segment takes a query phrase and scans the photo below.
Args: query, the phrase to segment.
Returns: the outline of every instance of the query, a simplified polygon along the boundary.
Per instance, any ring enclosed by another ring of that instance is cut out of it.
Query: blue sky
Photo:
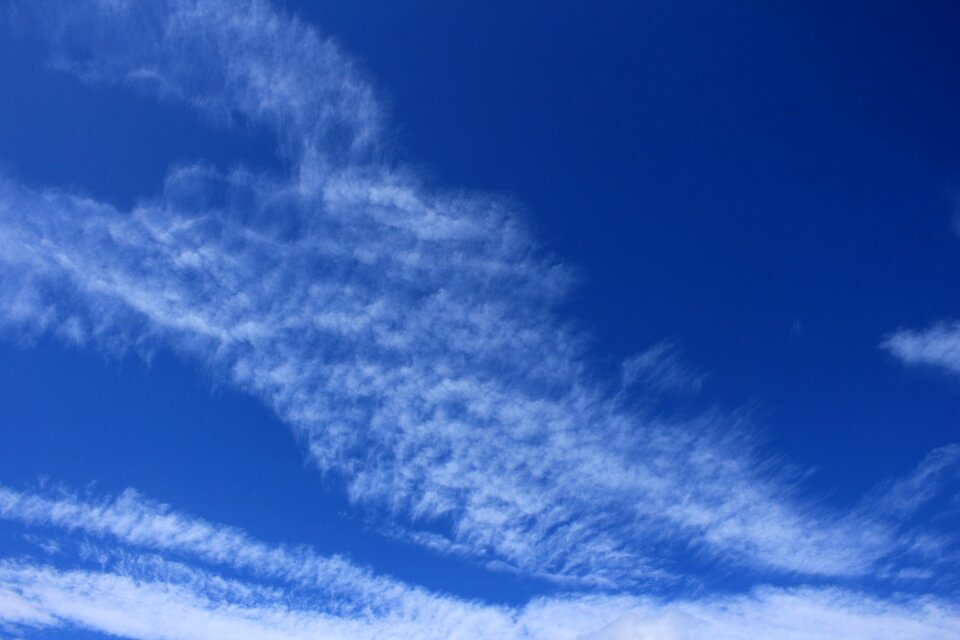
[[[11,638],[716,638],[950,638],[957,636],[960,376],[960,226],[958,221],[960,62],[953,3],[873,3],[869,11],[825,3],[483,3],[281,3],[262,0],[53,0],[5,3],[0,56],[0,638]]]

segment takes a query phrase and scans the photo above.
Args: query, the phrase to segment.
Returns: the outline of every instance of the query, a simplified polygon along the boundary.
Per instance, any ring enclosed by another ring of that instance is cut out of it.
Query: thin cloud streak
[[[151,501],[131,489],[112,500],[86,501],[68,493],[44,494],[18,492],[0,485],[0,519],[16,521],[32,527],[51,527],[72,532],[79,532],[115,543],[159,552],[190,556],[194,559],[248,572],[259,578],[281,580],[297,587],[321,591],[336,599],[342,609],[375,610],[395,606],[398,596],[409,596],[414,591],[396,581],[377,577],[338,556],[321,556],[306,547],[269,546],[253,539],[245,532],[172,511],[168,506]]]
[[[832,637],[879,640],[957,640],[957,609],[934,599],[903,603],[882,602],[841,590],[759,590],[750,596],[664,606],[645,600],[595,597],[571,600],[536,601],[517,613],[489,608],[452,605],[421,618],[405,615],[352,619],[327,615],[309,606],[298,606],[268,590],[180,567],[160,568],[160,573],[180,573],[180,581],[129,572],[59,571],[48,566],[0,562],[0,623],[16,631],[70,627],[137,640],[174,639],[245,638],[251,640],[318,638],[361,640],[365,638],[419,640],[445,638],[519,640],[620,640],[640,638],[683,640],[708,637],[717,640],[756,640],[774,637],[786,640],[812,640],[822,638],[826,628]]]
[[[694,393],[701,390],[706,374],[693,372],[683,363],[676,345],[668,342],[660,342],[644,352],[625,360],[622,367],[623,385],[628,388],[640,387],[663,393]]]
[[[956,607],[934,598],[880,600],[842,589],[757,589],[747,595],[668,602],[651,598],[576,595],[537,599],[517,608],[485,605],[435,594],[365,572],[337,558],[323,559],[308,549],[266,545],[242,531],[185,515],[128,491],[115,500],[85,501],[65,493],[42,495],[1,488],[0,515],[49,536],[50,528],[92,536],[107,546],[106,551],[83,542],[80,556],[67,567],[40,564],[29,558],[0,560],[0,628],[15,633],[68,626],[128,638],[358,638],[453,638],[517,640],[614,640],[622,638],[769,638],[804,639],[821,637],[825,628],[835,637],[882,640],[921,637],[932,640],[955,638],[960,615]],[[244,578],[225,578],[214,570],[194,567],[197,561],[240,571]],[[99,569],[84,568],[84,555],[93,557]],[[70,549],[72,544],[63,538],[57,548]],[[367,606],[347,606],[343,603],[367,602]]]
[[[904,477],[877,487],[874,498],[870,505],[871,511],[887,513],[902,519],[910,517],[933,500],[947,493],[944,488],[960,480],[960,445],[949,445],[931,451],[921,462],[914,471]]]
[[[51,332],[70,342],[118,349],[171,347],[222,379],[262,399],[303,438],[317,467],[342,479],[353,501],[390,513],[405,534],[430,546],[531,574],[615,586],[664,577],[669,560],[694,552],[712,561],[807,574],[860,575],[897,548],[896,528],[863,512],[832,513],[796,498],[794,484],[763,461],[735,427],[714,415],[674,424],[644,416],[621,401],[613,384],[598,379],[584,353],[584,336],[554,312],[570,285],[569,273],[541,253],[508,202],[495,196],[431,190],[405,170],[376,160],[381,118],[370,86],[331,42],[259,0],[154,0],[140,3],[86,0],[73,3],[42,3],[40,13],[62,67],[92,82],[121,82],[193,105],[219,122],[241,119],[273,128],[290,167],[287,176],[261,175],[239,167],[227,173],[199,163],[172,169],[161,193],[127,211],[75,194],[0,181],[0,322],[11,332]]]

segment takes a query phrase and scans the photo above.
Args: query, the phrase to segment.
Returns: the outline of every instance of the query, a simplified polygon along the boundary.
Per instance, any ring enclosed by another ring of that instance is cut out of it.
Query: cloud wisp
[[[339,558],[325,558],[308,549],[267,545],[238,530],[179,513],[128,490],[115,500],[82,500],[68,493],[39,494],[0,488],[0,517],[43,536],[55,535],[58,565],[27,557],[0,559],[0,629],[17,635],[31,630],[72,627],[112,636],[141,639],[241,637],[253,640],[279,638],[453,638],[523,640],[616,640],[624,638],[688,639],[705,637],[749,639],[773,637],[800,640],[819,638],[827,628],[833,636],[885,640],[923,637],[932,640],[955,638],[960,610],[936,598],[898,598],[882,600],[840,589],[757,589],[747,595],[667,602],[651,598],[578,595],[537,599],[519,608],[490,606],[432,593],[362,570]],[[240,572],[239,577],[225,577],[217,571],[226,568]]]
[[[676,345],[666,342],[661,342],[651,347],[644,352],[625,360],[622,367],[623,384],[627,387],[638,387],[650,389],[654,392],[694,393],[700,390],[707,375],[691,371],[681,360]]]
[[[954,374],[960,374],[960,322],[943,322],[935,324],[924,330],[900,330],[887,337],[880,346],[907,365],[927,365],[941,368]]]
[[[84,500],[66,493],[46,494],[19,492],[0,486],[0,519],[11,520],[33,528],[51,528],[80,533],[112,543],[189,558],[246,572],[263,579],[279,580],[296,587],[323,592],[336,601],[341,610],[377,610],[396,606],[396,598],[412,590],[386,578],[378,578],[337,556],[320,556],[306,547],[269,546],[253,539],[245,532],[172,511],[168,506],[150,501],[135,491],[129,489],[113,500]]]
[[[554,311],[571,283],[567,271],[542,254],[507,200],[493,196],[431,189],[405,169],[377,159],[382,120],[371,87],[333,43],[261,0],[82,0],[72,3],[39,3],[38,14],[52,42],[57,65],[91,82],[121,82],[192,105],[220,124],[238,119],[274,130],[289,168],[284,176],[237,168],[226,172],[202,163],[173,168],[161,192],[125,212],[85,196],[0,180],[0,322],[8,331],[51,332],[71,342],[125,349],[169,347],[267,404],[304,439],[315,465],[341,479],[355,502],[389,514],[406,535],[431,546],[535,575],[617,586],[663,577],[678,554],[786,573],[861,575],[898,547],[896,526],[858,511],[832,512],[799,499],[792,480],[771,469],[729,422],[711,415],[675,423],[646,416],[623,401],[614,383],[598,379],[584,351],[584,336]],[[661,357],[641,368],[645,384],[659,374],[674,376]]]
[[[273,590],[150,558],[132,557],[113,570],[63,569],[22,562],[0,562],[0,625],[18,633],[34,629],[78,628],[114,637],[148,640],[240,637],[252,640],[315,638],[362,640],[366,638],[423,640],[443,638],[521,640],[691,640],[698,638],[750,640],[775,637],[787,640],[821,639],[826,628],[837,638],[956,640],[957,611],[943,601],[889,602],[835,589],[758,590],[749,596],[663,605],[646,600],[602,597],[536,601],[519,611],[508,611],[456,602],[444,602],[445,607],[424,612],[421,618],[401,611],[389,616],[348,618],[327,614],[313,605],[293,602]]]

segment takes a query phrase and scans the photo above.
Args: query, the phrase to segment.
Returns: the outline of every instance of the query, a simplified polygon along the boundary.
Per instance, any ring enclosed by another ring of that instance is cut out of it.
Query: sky
[[[960,46],[956,3],[618,2],[308,2],[263,0],[4,0],[0,12],[0,640],[88,638],[456,638],[620,640],[960,638],[960,138]]]

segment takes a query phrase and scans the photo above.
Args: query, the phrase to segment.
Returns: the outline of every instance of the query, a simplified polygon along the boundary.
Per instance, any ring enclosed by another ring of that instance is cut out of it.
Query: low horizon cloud
[[[257,639],[318,637],[352,639],[500,638],[507,640],[664,640],[781,638],[791,640],[822,638],[824,628],[834,637],[882,640],[955,638],[960,612],[955,603],[932,597],[878,599],[867,594],[835,587],[756,588],[745,594],[667,600],[640,596],[577,593],[535,599],[521,607],[494,606],[429,592],[370,572],[339,557],[324,557],[304,546],[270,546],[242,531],[183,514],[129,490],[114,498],[80,498],[67,491],[22,492],[0,486],[0,519],[32,532],[30,539],[43,554],[70,555],[74,567],[63,570],[32,556],[0,561],[0,631],[76,628],[136,639],[238,637]],[[238,576],[225,578],[226,569]]]

